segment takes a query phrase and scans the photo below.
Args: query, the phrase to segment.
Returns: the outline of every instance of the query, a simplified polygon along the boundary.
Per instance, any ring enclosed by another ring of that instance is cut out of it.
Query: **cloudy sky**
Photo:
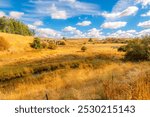
[[[150,0],[0,0],[0,17],[4,16],[14,18],[23,22],[29,26],[30,28],[35,30],[37,36],[48,37],[53,37],[57,38],[62,37],[97,37],[101,38],[108,37],[135,37],[150,34]]]

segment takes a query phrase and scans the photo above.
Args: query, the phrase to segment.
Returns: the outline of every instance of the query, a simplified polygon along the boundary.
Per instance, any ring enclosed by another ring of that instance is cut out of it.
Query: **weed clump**
[[[81,51],[85,52],[87,49],[87,47],[86,46],[82,46]]]

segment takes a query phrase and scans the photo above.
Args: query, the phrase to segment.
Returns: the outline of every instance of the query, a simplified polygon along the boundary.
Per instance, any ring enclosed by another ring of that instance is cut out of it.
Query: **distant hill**
[[[30,36],[34,35],[34,31],[30,30],[28,27],[28,26],[21,22],[14,19],[5,17],[1,17],[0,20],[0,32],[10,33],[13,34],[17,34],[26,36]]]

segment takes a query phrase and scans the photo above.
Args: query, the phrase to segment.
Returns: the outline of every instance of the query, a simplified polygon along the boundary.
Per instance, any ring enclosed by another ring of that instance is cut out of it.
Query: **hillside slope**
[[[27,51],[33,49],[30,47],[30,43],[34,42],[33,41],[33,37],[31,36],[24,36],[13,34],[4,33],[0,32],[0,36],[4,37],[6,41],[8,41],[10,45],[10,49],[9,50],[10,52],[14,52]]]

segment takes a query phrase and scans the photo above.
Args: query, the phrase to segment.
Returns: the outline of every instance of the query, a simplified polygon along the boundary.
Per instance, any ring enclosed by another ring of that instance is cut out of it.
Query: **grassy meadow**
[[[123,100],[121,99],[130,100],[146,100],[150,99],[150,61],[136,62],[129,62],[123,60],[125,52],[118,52],[118,48],[125,44],[119,43],[103,43],[95,39],[94,42],[88,42],[88,39],[69,39],[65,40],[66,45],[58,45],[57,49],[53,50],[47,49],[39,49],[37,50],[30,47],[30,43],[32,43],[34,38],[29,36],[24,36],[16,35],[12,34],[0,33],[0,36],[4,37],[10,44],[10,49],[5,51],[0,51],[0,99],[5,100],[17,100],[15,99],[23,100],[21,99],[30,100],[44,100],[48,98],[50,100],[115,100]],[[81,51],[81,46],[86,46],[87,50],[85,52]]]

